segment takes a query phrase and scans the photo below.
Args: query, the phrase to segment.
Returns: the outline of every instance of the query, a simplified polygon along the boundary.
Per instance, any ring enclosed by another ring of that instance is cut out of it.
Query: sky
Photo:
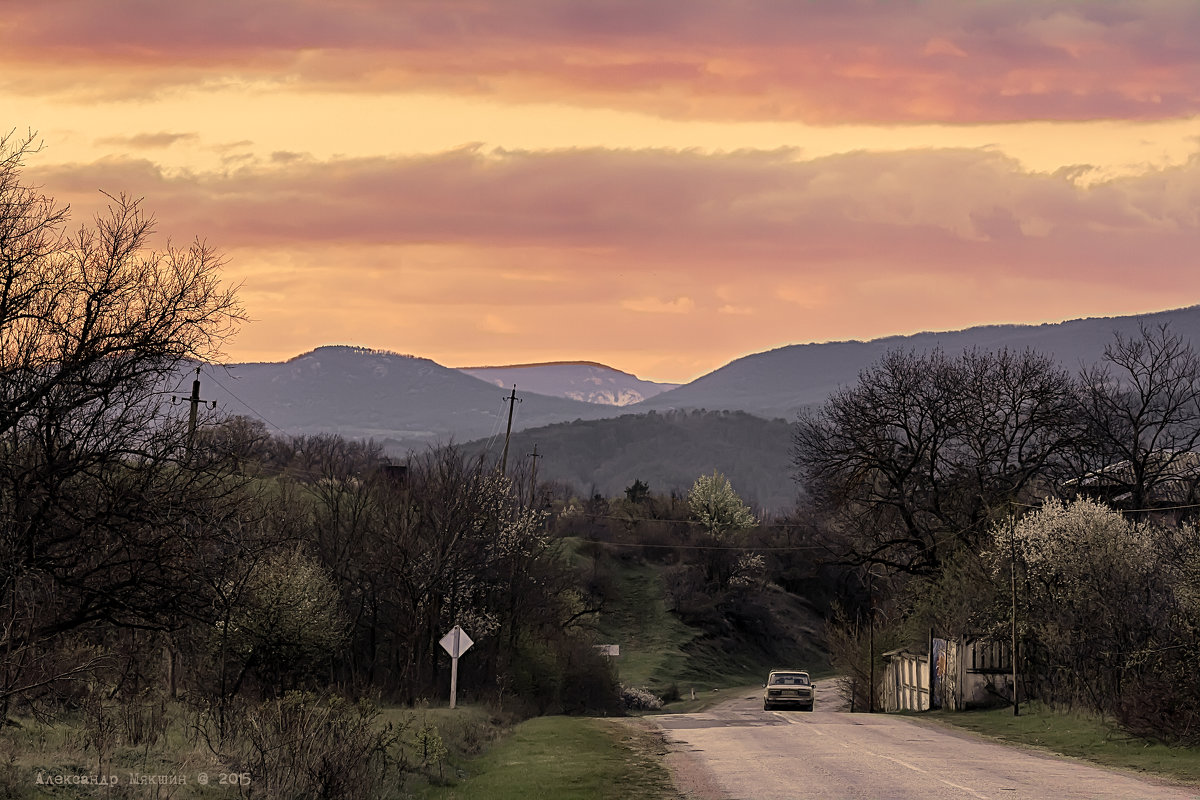
[[[744,355],[787,345],[1012,323],[1143,313],[1200,304],[1200,3],[1186,0],[210,0],[47,0],[11,5],[0,18],[0,131],[34,132],[43,147],[26,159],[24,177],[72,209],[73,224],[86,224],[115,193],[139,197],[157,220],[157,245],[202,239],[221,251],[250,319],[223,350],[227,362],[281,361],[325,344],[349,344],[426,357],[450,367],[587,359],[667,383],[689,381]]]

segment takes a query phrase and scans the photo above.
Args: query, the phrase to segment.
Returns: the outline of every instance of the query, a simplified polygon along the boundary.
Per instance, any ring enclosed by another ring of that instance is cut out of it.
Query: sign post
[[[441,645],[451,657],[452,661],[450,696],[450,709],[456,708],[457,669],[459,656],[474,644],[470,637],[456,624],[440,641]]]

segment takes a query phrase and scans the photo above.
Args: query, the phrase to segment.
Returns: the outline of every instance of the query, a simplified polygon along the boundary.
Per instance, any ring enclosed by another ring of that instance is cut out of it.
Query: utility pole
[[[1015,520],[1010,511],[1008,522],[1010,537],[1010,575],[1012,608],[1011,609],[1012,618],[1011,622],[1012,698],[1015,717],[1019,715],[1017,672],[1017,607],[1016,574]]]
[[[530,499],[530,508],[532,509],[535,503],[536,493],[536,483],[537,459],[540,457],[537,451],[537,444],[535,443],[531,459]]]
[[[189,423],[186,444],[187,454],[191,455],[198,424],[198,410],[201,402],[210,403],[212,408],[216,409],[216,401],[202,401],[200,397],[200,382],[199,377],[202,367],[196,367],[196,379],[193,381],[191,394],[189,398],[175,397],[171,398],[174,403],[182,399],[188,400],[190,404]]]
[[[874,639],[875,629],[875,603],[873,587],[873,569],[868,571],[869,613],[868,617],[869,627],[869,664],[868,713],[873,713],[875,709],[875,643]]]
[[[501,474],[506,474],[506,469],[514,408],[516,403],[522,401],[517,398],[515,393],[516,385],[514,384],[511,395],[505,401],[509,403],[508,420],[504,445],[500,469]]]

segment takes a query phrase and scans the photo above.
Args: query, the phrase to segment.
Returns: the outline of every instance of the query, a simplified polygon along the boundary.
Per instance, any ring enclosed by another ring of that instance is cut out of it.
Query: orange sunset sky
[[[105,200],[100,190],[144,197],[163,242],[203,238],[223,252],[251,319],[225,349],[230,361],[283,360],[323,344],[353,344],[424,356],[448,366],[591,359],[658,381],[685,382],[746,354],[784,345],[1010,322],[1035,323],[1200,304],[1200,5],[1193,0],[828,0],[202,0],[48,0],[7,5],[0,19],[0,120],[5,130],[35,131],[45,147],[27,160],[25,174],[86,221]]]

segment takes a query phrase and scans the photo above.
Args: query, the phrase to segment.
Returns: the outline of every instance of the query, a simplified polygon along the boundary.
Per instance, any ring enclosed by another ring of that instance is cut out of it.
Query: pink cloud
[[[105,200],[99,189],[145,197],[163,235],[182,243],[198,234],[229,255],[228,273],[255,320],[228,351],[237,359],[277,359],[328,342],[351,342],[428,356],[447,364],[590,358],[664,380],[684,380],[744,354],[789,342],[868,337],[991,322],[1035,322],[1098,314],[1132,313],[1193,304],[1200,300],[1200,273],[1193,264],[1200,242],[1200,155],[1181,165],[1093,184],[1078,183],[1086,168],[1037,174],[995,151],[958,149],[846,154],[802,161],[796,151],[708,153],[671,150],[492,151],[467,148],[431,156],[320,161],[290,153],[220,173],[166,174],[150,162],[114,159],[64,167],[40,167],[34,155],[26,176],[85,218]]]
[[[670,116],[718,119],[795,119],[823,123],[1122,118],[1161,119],[1200,113],[1200,5],[1166,0],[1108,0],[1096,3],[934,0],[919,4],[694,0],[683,2],[508,0],[366,0],[349,7],[299,0],[212,0],[202,3],[67,0],[15,8],[0,29],[0,59],[10,91],[68,91],[95,96],[147,93],[166,86],[236,77],[286,80],[298,87],[352,92],[443,91],[627,108]]]
[[[687,281],[714,278],[734,268],[764,275],[840,275],[847,280],[881,271],[914,270],[933,275],[982,275],[994,270],[1035,278],[1049,268],[1086,277],[1086,281],[1121,284],[1133,265],[1166,279],[1192,279],[1191,254],[1200,249],[1200,155],[1179,166],[1088,185],[1074,182],[1070,170],[1052,174],[1027,172],[1014,160],[993,151],[960,149],[848,154],[801,161],[793,151],[710,154],[671,150],[486,151],[472,147],[430,156],[319,161],[292,156],[223,173],[166,175],[147,161],[116,160],[36,170],[36,180],[85,215],[103,199],[96,189],[142,196],[177,239],[199,233],[223,248],[292,251],[314,248],[434,249],[454,255],[466,251],[486,255],[497,271],[517,274],[528,261],[511,253],[547,252],[542,290],[553,296],[566,276],[596,284],[588,272],[646,263]]]

